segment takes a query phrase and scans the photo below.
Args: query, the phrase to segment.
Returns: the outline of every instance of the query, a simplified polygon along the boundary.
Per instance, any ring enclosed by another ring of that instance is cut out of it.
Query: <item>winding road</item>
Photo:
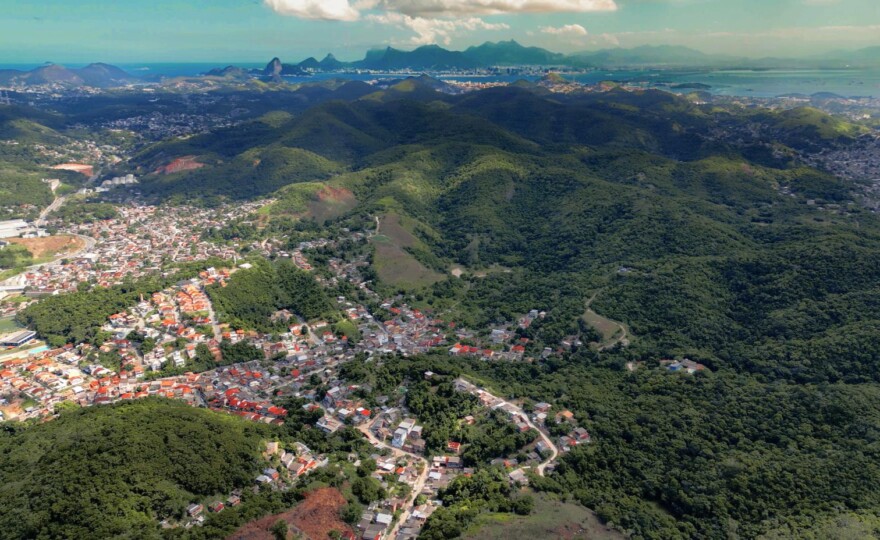
[[[386,533],[385,538],[390,539],[396,538],[397,533],[402,524],[406,523],[413,511],[415,500],[424,488],[428,475],[430,469],[428,461],[422,457],[393,447],[381,441],[374,435],[370,429],[374,424],[378,418],[378,416],[368,423],[360,426],[358,428],[374,446],[388,449],[395,457],[410,457],[415,459],[422,463],[422,470],[413,487],[405,508],[400,515],[393,528]]]
[[[503,409],[509,413],[518,415],[522,417],[530,428],[536,430],[544,443],[550,450],[551,455],[544,461],[535,467],[529,466],[524,466],[514,470],[524,470],[533,468],[539,476],[544,476],[546,468],[555,462],[559,454],[558,448],[544,431],[534,424],[527,414],[518,406],[490,393],[484,389],[477,386],[461,377],[455,381],[473,395],[477,395],[481,394],[490,396],[496,400],[496,404],[492,408],[499,408]]]

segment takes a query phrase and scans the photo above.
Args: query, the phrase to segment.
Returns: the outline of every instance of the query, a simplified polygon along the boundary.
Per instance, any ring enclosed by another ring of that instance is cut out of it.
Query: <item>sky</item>
[[[831,51],[880,45],[880,0],[0,0],[0,64],[112,62],[117,63],[156,62],[266,62],[276,55],[286,62],[296,62],[311,55],[320,58],[331,52],[343,60],[361,59],[367,49],[389,46],[405,49],[432,43],[459,50],[488,41],[513,40],[562,52],[667,44],[689,46],[706,52],[753,56],[809,56]]]

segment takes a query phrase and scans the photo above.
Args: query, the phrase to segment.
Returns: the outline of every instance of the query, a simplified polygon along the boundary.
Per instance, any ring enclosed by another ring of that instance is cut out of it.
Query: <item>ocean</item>
[[[675,89],[676,85],[702,84],[710,86],[705,91],[718,95],[768,98],[791,94],[831,93],[847,97],[880,97],[880,70],[678,70],[645,69],[641,70],[600,70],[566,76],[572,80],[586,84],[593,84],[607,80],[667,89],[672,91],[691,92],[693,88]],[[221,63],[142,63],[138,64],[119,64],[119,67],[135,75],[151,79],[163,77],[190,76],[205,73],[211,69],[228,65]],[[307,77],[285,77],[291,83],[302,83],[337,78],[356,80],[396,79],[405,75],[398,74],[322,73]],[[540,76],[504,75],[487,76],[449,75],[436,75],[443,80],[496,82],[512,82],[520,79],[537,80]],[[1,65],[0,69],[33,69],[37,64]],[[245,68],[262,68],[265,64],[251,63],[230,63]],[[82,67],[71,63],[68,67]]]

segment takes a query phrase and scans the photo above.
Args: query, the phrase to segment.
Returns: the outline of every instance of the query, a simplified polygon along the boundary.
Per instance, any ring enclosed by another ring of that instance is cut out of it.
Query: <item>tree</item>
[[[288,532],[288,526],[287,522],[283,519],[278,519],[270,528],[270,532],[272,533],[276,540],[286,540]]]
[[[341,509],[340,514],[341,519],[350,525],[354,525],[358,523],[362,517],[364,511],[364,507],[356,501],[350,501],[347,505]]]
[[[358,477],[353,481],[351,486],[352,492],[363,504],[369,504],[375,501],[385,498],[385,489],[372,477]]]

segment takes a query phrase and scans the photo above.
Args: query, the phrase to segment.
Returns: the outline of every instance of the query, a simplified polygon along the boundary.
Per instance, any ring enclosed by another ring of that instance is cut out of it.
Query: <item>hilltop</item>
[[[137,531],[141,538],[159,538],[159,520],[182,515],[187,505],[203,498],[249,486],[260,469],[264,440],[270,436],[270,428],[234,417],[198,409],[173,401],[151,399],[142,401],[71,411],[48,423],[26,427],[7,426],[0,433],[0,452],[4,456],[2,461],[0,497],[4,510],[0,515],[4,536],[11,538],[114,537]]]
[[[73,87],[86,85],[96,87],[108,87],[119,86],[133,82],[137,79],[117,67],[108,64],[94,63],[82,68],[70,68],[57,64],[48,64],[29,71],[13,70],[0,70],[0,83],[5,84],[39,85],[48,84],[56,84]]]

